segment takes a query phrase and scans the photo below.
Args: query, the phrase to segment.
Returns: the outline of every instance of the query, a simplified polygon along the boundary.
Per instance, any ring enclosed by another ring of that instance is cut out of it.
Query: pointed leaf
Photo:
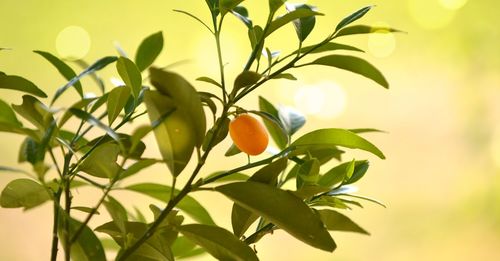
[[[122,146],[120,138],[116,132],[112,129],[106,125],[90,114],[84,111],[77,109],[73,108],[69,110],[72,113],[77,117],[88,122],[90,124],[102,129],[103,130],[113,139],[121,146]]]
[[[348,25],[364,16],[368,11],[370,11],[373,6],[368,6],[363,8],[362,8],[350,15],[344,18],[337,26],[335,30],[336,31],[337,31]]]
[[[300,128],[304,126],[306,119],[304,115],[300,112],[290,107],[280,106],[278,110],[278,115],[280,120],[283,124],[289,136],[290,135],[291,136],[297,132]]]
[[[318,53],[330,51],[341,50],[353,51],[360,52],[364,52],[364,51],[358,48],[348,45],[331,42],[330,42],[318,47],[315,45],[303,47],[300,50],[300,53]],[[296,55],[299,51],[299,50],[297,50],[292,53]]]
[[[268,28],[265,35],[266,37],[285,25],[297,19],[320,15],[324,15],[321,13],[319,13],[309,9],[297,9],[277,18],[273,21],[271,23]]]
[[[64,62],[57,57],[47,52],[37,50],[33,52],[38,54],[44,58],[54,66],[64,78],[68,81],[69,81],[77,76],[73,69]],[[76,81],[73,85],[81,97],[83,97],[83,90],[80,81]]]
[[[366,77],[376,82],[385,88],[389,88],[389,84],[385,78],[379,70],[372,65],[366,61],[360,58],[352,56],[344,55],[329,55],[317,59],[310,64],[322,65],[334,67],[352,72]]]
[[[315,16],[308,16],[310,17],[306,17],[294,20],[293,23],[298,37],[301,43],[302,42],[303,42],[311,32],[314,28],[316,19],[315,20]],[[289,12],[296,10],[303,9],[314,11],[316,11],[316,8],[310,5],[304,4],[287,4],[286,7]]]
[[[127,216],[127,212],[125,208],[117,200],[112,197],[108,195],[107,200],[103,202],[105,207],[110,215],[113,221],[123,234],[124,235],[126,235],[126,224],[128,220]]]
[[[351,35],[363,34],[378,33],[400,32],[404,32],[397,29],[386,27],[378,27],[363,25],[354,25],[356,26],[351,26],[343,28],[339,31],[336,33],[335,38],[337,37]]]
[[[328,230],[335,231],[343,231],[360,233],[364,234],[369,235],[369,233],[351,220],[351,219],[344,215],[336,211],[328,209],[322,209],[320,210],[316,210],[318,214]]]
[[[266,127],[277,146],[281,149],[285,148],[286,147],[288,143],[288,139],[287,135],[283,133],[283,129],[279,128],[276,128],[275,124],[272,124],[274,123],[268,121],[264,121],[264,123]],[[279,113],[277,109],[268,100],[261,96],[259,96],[259,109],[263,112],[265,112],[273,116],[274,116],[275,119],[279,119]]]
[[[136,65],[129,59],[125,57],[120,57],[117,62],[116,65],[117,70],[120,76],[123,80],[126,86],[130,88],[132,94],[137,101],[140,91],[142,88],[142,78],[141,73]]]
[[[10,125],[14,127],[22,127],[22,123],[18,120],[14,112],[10,106],[7,103],[0,99],[0,123],[4,123]]]
[[[287,1],[285,0],[269,0],[269,5],[270,13],[274,13]]]
[[[361,178],[365,174],[367,170],[369,165],[368,161],[365,160],[361,161],[355,161],[353,172],[351,178],[345,179],[348,172],[349,167],[352,163],[350,162],[343,163],[333,168],[323,175],[317,183],[321,185],[327,187],[332,187],[337,184],[343,182],[343,184],[350,184],[355,182]]]
[[[144,169],[149,167],[157,163],[163,162],[161,160],[153,159],[140,159],[121,173],[119,180],[122,180],[131,176],[138,173]]]
[[[200,77],[195,80],[199,81],[206,82],[214,85],[220,88],[222,88],[222,85],[215,80],[209,77]]]
[[[16,179],[7,184],[7,185],[2,192],[0,198],[0,206],[4,208],[17,208],[22,207],[26,210],[36,207],[49,200],[51,197],[45,188],[40,184],[32,180],[28,179]]]
[[[125,106],[130,96],[130,94],[131,90],[129,88],[125,87],[117,87],[112,90],[109,93],[107,101],[108,123],[110,126],[119,115],[121,111]]]
[[[138,49],[135,58],[135,63],[140,71],[143,71],[151,65],[152,65],[161,52],[163,48],[163,41],[164,43],[162,32],[160,31],[149,36],[143,40]]]
[[[258,260],[257,256],[251,248],[233,235],[228,231],[222,228],[215,226],[196,224],[188,224],[190,225],[185,225],[178,228],[179,232],[183,234],[185,237],[204,248],[209,253],[216,258],[220,260],[238,260],[245,261]]]
[[[41,130],[45,130],[54,120],[51,112],[49,108],[43,104],[37,99],[32,96],[28,95],[23,95],[23,103],[20,105],[12,105],[12,107],[16,112],[35,126]]]
[[[37,96],[42,98],[46,98],[48,96],[33,83],[30,81],[22,77],[18,76],[2,74],[0,74],[0,89],[7,89],[16,90]]]
[[[232,94],[236,94],[239,90],[250,86],[253,85],[259,81],[262,77],[262,75],[258,73],[251,71],[245,71],[240,74],[239,74],[235,80],[233,89]]]
[[[298,239],[314,247],[327,251],[332,251],[337,247],[321,221],[303,201],[289,192],[265,184],[254,182],[237,182],[216,187],[215,190],[225,195],[238,204],[262,216],[279,227],[283,229]]]
[[[86,224],[75,242],[71,246],[71,260],[80,261],[106,261],[106,258],[103,246],[102,246],[101,242],[90,228]],[[59,210],[61,215],[60,220],[63,221],[59,223],[59,237],[63,238],[62,232],[63,230],[62,226],[63,222],[69,222],[69,231],[70,237],[84,224],[72,218],[68,218],[63,210]],[[61,242],[63,244],[65,243]]]
[[[229,148],[224,155],[227,157],[233,156],[238,154],[241,153],[241,149],[240,151],[238,147],[237,149],[237,146],[233,143]]]
[[[244,0],[219,0],[219,9],[222,16],[223,16],[241,3]]]
[[[230,12],[234,15],[245,24],[248,28],[252,28],[253,26],[252,20],[249,17],[248,11],[245,7],[241,6],[237,6]]]

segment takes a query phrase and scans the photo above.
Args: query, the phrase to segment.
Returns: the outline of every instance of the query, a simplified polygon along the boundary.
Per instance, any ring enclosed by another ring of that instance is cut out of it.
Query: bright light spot
[[[385,30],[380,30],[376,33],[370,34],[368,40],[368,47],[371,54],[376,57],[382,58],[387,57],[393,53],[396,47],[396,40],[393,34]],[[373,26],[389,28],[388,24],[378,23]]]
[[[467,0],[439,0],[439,3],[445,8],[452,10],[457,10],[463,7],[467,2]]]
[[[499,169],[500,167],[500,126],[499,124],[496,128],[492,138],[491,147],[491,152],[492,158],[495,164]]]
[[[426,29],[437,29],[445,27],[450,24],[453,19],[455,14],[455,10],[451,10],[444,7],[436,0],[408,0],[410,14],[415,21],[422,27]]]
[[[122,86],[126,85],[122,80],[116,77],[112,77],[111,76],[110,81],[115,87]]]
[[[76,60],[81,59],[87,54],[90,49],[91,43],[90,37],[87,31],[81,27],[77,26],[69,26],[60,31],[56,39],[56,49],[60,57],[69,60]]]
[[[321,82],[321,83],[309,86],[304,86],[298,89],[295,94],[295,107],[300,111],[306,114],[325,119],[330,119],[338,117],[344,111],[346,104],[346,95],[343,89],[338,84],[331,82]]]

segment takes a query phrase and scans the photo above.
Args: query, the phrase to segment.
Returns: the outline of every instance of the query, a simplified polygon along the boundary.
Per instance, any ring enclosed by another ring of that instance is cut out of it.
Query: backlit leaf
[[[40,51],[36,50],[38,51],[34,51],[34,53],[37,53],[51,63],[66,80],[69,81],[77,76],[73,69],[64,62],[57,57],[48,52]],[[83,97],[83,90],[80,81],[76,81],[73,85],[81,97]]]
[[[163,41],[164,43],[162,32],[160,31],[149,36],[143,40],[138,49],[135,58],[135,63],[140,71],[143,71],[151,65],[152,65],[161,52],[163,48]]]
[[[110,126],[119,115],[121,111],[125,106],[130,96],[130,94],[131,90],[129,88],[125,87],[117,87],[112,90],[109,93],[107,101],[108,123]]]
[[[327,228],[328,230],[335,231],[343,231],[360,233],[364,234],[369,235],[369,233],[351,220],[351,219],[344,215],[336,211],[328,209],[315,210],[316,211]]]
[[[297,9],[277,18],[273,21],[271,23],[267,30],[265,35],[266,37],[285,25],[297,19],[320,15],[324,15],[322,14],[309,9]]]
[[[3,190],[0,196],[0,206],[4,208],[17,208],[22,207],[26,210],[38,206],[47,201],[51,198],[46,188],[45,188],[40,184],[32,180],[28,179],[17,179],[8,183],[6,187]]]
[[[47,98],[47,95],[33,83],[30,81],[22,77],[18,76],[2,74],[0,74],[0,89],[7,89],[16,90],[43,98]]]
[[[362,8],[350,15],[344,18],[337,26],[335,30],[336,31],[337,31],[348,25],[364,16],[368,11],[370,11],[373,6],[368,6],[363,8]]]
[[[125,57],[120,57],[116,64],[117,70],[120,76],[123,80],[126,86],[130,88],[132,94],[137,101],[140,91],[142,88],[142,78],[141,73],[136,65],[132,61]]]

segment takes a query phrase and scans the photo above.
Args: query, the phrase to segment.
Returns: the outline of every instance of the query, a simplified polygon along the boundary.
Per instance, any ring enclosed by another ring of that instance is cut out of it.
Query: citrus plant
[[[374,145],[359,135],[374,129],[318,129],[299,137],[294,134],[306,123],[301,113],[277,107],[261,96],[256,108],[242,108],[240,101],[271,80],[297,80],[289,71],[302,67],[327,66],[360,74],[388,89],[388,83],[382,74],[371,64],[356,56],[334,53],[340,51],[357,53],[361,49],[337,42],[350,35],[397,31],[393,29],[351,24],[365,15],[372,7],[365,7],[346,17],[318,44],[304,45],[316,22],[316,17],[323,15],[315,7],[305,4],[285,4],[286,0],[268,0],[268,21],[262,26],[253,24],[241,0],[205,0],[211,15],[211,26],[188,12],[176,10],[195,19],[213,35],[217,48],[220,78],[198,77],[196,81],[214,85],[216,92],[198,92],[193,83],[176,73],[152,66],[163,47],[162,32],[155,33],[143,40],[134,58],[109,56],[101,58],[78,73],[64,61],[47,52],[34,51],[54,66],[67,81],[48,101],[44,91],[25,78],[0,72],[0,88],[24,92],[22,104],[12,105],[0,100],[0,131],[26,136],[19,149],[19,164],[29,164],[32,168],[29,172],[20,168],[0,167],[1,171],[18,172],[27,176],[11,181],[2,191],[0,201],[2,207],[30,209],[47,202],[53,203],[53,224],[51,260],[56,260],[61,246],[66,260],[106,260],[106,254],[117,251],[116,260],[171,260],[207,253],[220,260],[258,260],[257,254],[251,247],[263,237],[279,229],[312,247],[331,252],[337,247],[329,231],[347,231],[369,234],[339,210],[361,205],[358,200],[378,201],[354,194],[352,185],[364,176],[368,168],[367,160],[351,160],[341,163],[345,148],[363,150],[384,159],[384,154]],[[226,81],[220,39],[224,17],[235,15],[247,28],[251,51],[247,62],[233,84]],[[230,157],[239,153],[258,155],[264,153],[271,138],[279,152],[251,161],[239,167],[210,174],[203,169],[214,147],[230,137],[234,143],[222,157]],[[234,203],[231,212],[232,231],[217,225],[207,210],[191,195],[202,190],[222,194]],[[127,190],[147,195],[164,202],[163,206],[149,205],[155,219],[147,221],[142,214],[112,195],[115,190]],[[293,52],[283,55],[266,48],[266,41],[274,32],[288,26],[296,28],[298,48]],[[143,183],[124,185],[123,181],[155,164],[165,164],[173,181],[169,184]],[[91,206],[77,206],[73,205],[74,190],[82,186],[90,186],[101,190],[100,199]],[[124,85],[106,89],[97,72],[108,66],[114,66]],[[150,134],[154,136],[161,155],[157,158],[146,158],[142,156],[146,146],[142,139]],[[81,79],[88,76],[93,77],[103,93],[96,97],[86,97]],[[59,105],[58,99],[69,90],[75,90],[80,98],[70,105]],[[110,221],[91,228],[88,223],[97,213],[109,212]],[[325,172],[319,167],[335,159],[339,164]],[[135,119],[149,116],[150,124],[137,126]],[[177,179],[182,174],[188,180],[179,185]],[[108,235],[116,244],[104,244]],[[122,130],[125,125],[134,130],[128,133]],[[83,213],[86,218],[79,220],[75,219]],[[192,221],[186,222],[183,217],[188,216]]]

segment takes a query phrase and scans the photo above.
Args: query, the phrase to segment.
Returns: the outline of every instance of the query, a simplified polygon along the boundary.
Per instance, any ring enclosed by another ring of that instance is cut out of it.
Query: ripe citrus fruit
[[[266,149],[269,142],[269,138],[265,128],[258,120],[251,116],[247,114],[240,114],[233,120],[231,122],[229,126],[229,132],[232,139],[235,145],[242,151],[250,155],[259,155]]]

